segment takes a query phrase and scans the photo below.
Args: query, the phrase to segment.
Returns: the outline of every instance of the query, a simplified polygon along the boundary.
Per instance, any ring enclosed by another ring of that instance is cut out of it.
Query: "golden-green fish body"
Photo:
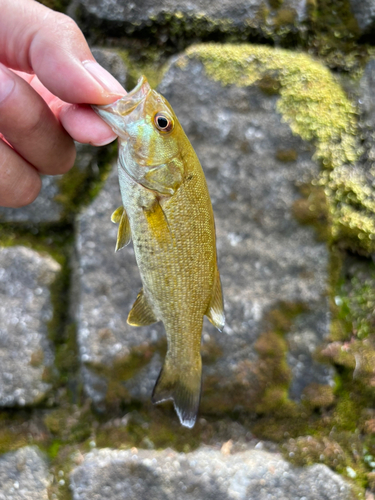
[[[119,180],[123,205],[112,215],[112,220],[120,223],[116,251],[133,240],[135,255],[142,279],[143,287],[128,317],[128,324],[142,326],[161,320],[166,328],[168,347],[165,362],[155,386],[152,397],[154,404],[172,398],[182,425],[190,427],[194,426],[200,400],[202,368],[200,350],[203,318],[205,314],[220,331],[224,325],[223,302],[216,255],[214,216],[204,175],[198,159],[192,147],[168,102],[148,85],[146,79],[142,77],[133,91],[112,105],[94,107],[98,114],[108,123],[119,136]]]

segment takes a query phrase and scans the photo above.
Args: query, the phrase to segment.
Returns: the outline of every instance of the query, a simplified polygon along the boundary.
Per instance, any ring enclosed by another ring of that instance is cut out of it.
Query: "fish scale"
[[[196,154],[168,102],[159,94],[150,88],[146,79],[142,77],[133,91],[111,105],[93,107],[119,136],[119,180],[123,205],[112,216],[112,221],[119,223],[116,251],[120,249],[132,239],[143,286],[128,316],[128,323],[135,326],[145,326],[157,321],[162,321],[166,331],[168,346],[166,357],[152,395],[152,400],[155,404],[172,398],[181,423],[191,428],[196,420],[200,400],[202,367],[200,351],[203,320],[204,314],[221,331],[224,325],[223,304],[219,272],[217,267],[214,216],[204,174]]]

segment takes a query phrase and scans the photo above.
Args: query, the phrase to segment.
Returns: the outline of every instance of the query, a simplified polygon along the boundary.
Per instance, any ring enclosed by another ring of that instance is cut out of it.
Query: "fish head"
[[[120,146],[120,164],[132,178],[146,187],[164,194],[173,194],[182,181],[184,166],[180,158],[181,148],[181,141],[185,135],[172,108],[166,99],[151,88],[143,75],[137,85],[132,91],[112,104],[101,106],[92,106],[98,115],[108,123],[119,138]]]

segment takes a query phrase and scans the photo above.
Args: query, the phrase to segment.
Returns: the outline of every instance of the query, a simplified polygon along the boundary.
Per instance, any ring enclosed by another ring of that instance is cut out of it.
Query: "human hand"
[[[12,207],[27,205],[37,197],[41,186],[40,174],[61,174],[66,172],[74,165],[75,151],[73,139],[80,142],[101,145],[109,143],[116,137],[113,132],[94,112],[87,104],[109,104],[127,93],[118,82],[95,61],[82,33],[72,19],[49,9],[33,0],[2,0],[0,22],[0,205]]]

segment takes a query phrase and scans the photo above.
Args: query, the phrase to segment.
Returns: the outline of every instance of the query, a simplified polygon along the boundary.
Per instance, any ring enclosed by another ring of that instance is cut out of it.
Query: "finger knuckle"
[[[69,171],[73,166],[75,162],[76,156],[76,150],[73,141],[71,141],[71,144],[65,148],[64,149],[64,153],[61,157],[59,164],[56,169],[59,173],[63,174]]]
[[[13,204],[14,208],[18,208],[29,205],[31,203],[36,199],[40,191],[41,187],[41,182],[40,177],[36,177],[26,183],[20,188],[15,188],[14,198],[14,202]]]
[[[54,18],[54,25],[56,30],[60,31],[62,30],[75,33],[81,33],[81,31],[78,26],[76,22],[70,17],[65,14],[57,12],[53,12]]]

